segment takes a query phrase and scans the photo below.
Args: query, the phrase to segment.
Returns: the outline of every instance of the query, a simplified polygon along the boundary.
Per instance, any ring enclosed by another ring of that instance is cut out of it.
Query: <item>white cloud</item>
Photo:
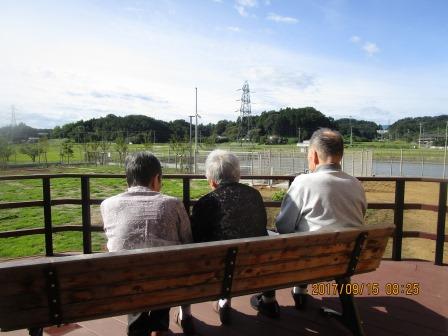
[[[281,23],[293,24],[298,23],[298,19],[294,18],[295,17],[281,16],[274,13],[270,13],[267,17],[268,20]]]
[[[257,0],[235,0],[236,4],[245,7],[253,7],[257,6],[258,3]]]
[[[358,36],[355,35],[350,38],[350,42],[355,43],[355,44],[360,42],[361,40],[362,39]]]
[[[369,42],[370,41],[363,42],[363,39],[357,35],[353,35],[350,39],[350,42],[359,46],[363,51],[367,53],[367,55],[372,56],[375,54],[380,52],[380,48],[375,44],[377,43]]]
[[[226,27],[227,30],[233,32],[241,32],[241,28],[240,28],[236,26],[230,26]]]
[[[377,53],[381,51],[380,50],[376,44],[371,42],[365,42],[362,48],[369,56],[372,56]]]
[[[17,122],[25,122],[35,127],[50,127],[81,119],[85,120],[110,114],[120,115],[141,114],[164,120],[185,119],[195,111],[194,87],[198,86],[198,109],[204,123],[225,119],[236,120],[239,94],[236,90],[247,78],[254,93],[252,110],[256,114],[266,110],[290,107],[314,106],[328,116],[354,115],[366,119],[385,118],[373,109],[365,110],[369,105],[390,113],[390,119],[427,114],[447,114],[448,99],[445,92],[448,85],[448,67],[428,64],[421,68],[396,69],[392,72],[372,62],[345,62],[333,57],[321,57],[317,54],[308,55],[252,39],[237,38],[221,29],[222,34],[217,36],[215,32],[209,36],[193,32],[173,23],[169,26],[134,20],[114,22],[108,18],[92,22],[87,33],[79,25],[72,31],[62,24],[58,31],[50,19],[43,28],[39,14],[28,26],[9,24],[7,20],[0,20],[0,44],[9,46],[0,56],[0,126],[10,123],[11,105],[17,105]]]
[[[235,0],[235,8],[241,16],[245,17],[249,16],[249,14],[248,9],[251,8],[259,6],[257,0]]]

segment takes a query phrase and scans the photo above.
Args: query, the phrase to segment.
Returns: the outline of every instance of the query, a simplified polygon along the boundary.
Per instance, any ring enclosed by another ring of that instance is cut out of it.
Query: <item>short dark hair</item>
[[[153,153],[146,151],[142,152],[138,152],[132,153],[127,156],[125,160],[125,169],[127,182],[128,186],[149,186],[151,180],[157,175],[161,176],[162,172],[160,161],[157,158]]]
[[[310,147],[314,147],[317,152],[321,155],[323,159],[327,158],[329,156],[339,156],[342,158],[344,150],[344,145],[342,136],[338,131],[327,128],[320,128],[314,132],[310,140]]]

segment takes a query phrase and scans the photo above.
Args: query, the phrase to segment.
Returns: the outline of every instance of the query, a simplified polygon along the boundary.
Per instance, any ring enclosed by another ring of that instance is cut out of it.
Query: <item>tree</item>
[[[150,131],[148,132],[143,134],[143,143],[144,149],[148,151],[152,151],[154,145],[152,141],[153,141],[153,135],[152,131]]]
[[[61,161],[62,163],[64,162],[64,158],[67,158],[67,164],[70,164],[70,158],[74,156],[73,146],[73,142],[69,139],[67,139],[62,142],[60,150]]]
[[[122,135],[121,135],[117,137],[115,141],[115,149],[118,153],[119,157],[119,162],[120,164],[124,163],[124,160],[127,154],[128,149],[128,145],[126,141]]]
[[[5,138],[1,137],[0,138],[0,167],[4,167],[3,168],[7,167],[10,157],[14,154],[14,150],[12,146],[8,142]]]
[[[110,143],[107,139],[107,136],[103,133],[102,139],[99,143],[99,148],[101,149],[101,153],[100,160],[101,164],[104,165],[106,164],[106,158],[111,144]]]
[[[186,140],[186,138],[183,142],[179,137],[173,136],[170,140],[170,150],[174,153],[175,157],[175,169],[177,170],[178,166],[178,162],[179,164],[181,172],[183,169],[183,165],[186,160],[187,154],[186,156],[188,149],[189,151],[189,145]]]
[[[36,161],[36,158],[39,154],[39,149],[37,144],[28,143],[23,145],[22,145],[20,149],[20,152],[30,157],[33,163]]]
[[[47,155],[48,150],[49,148],[49,144],[48,139],[45,135],[44,137],[40,138],[38,142],[38,147],[39,163],[40,161],[41,154],[43,156],[46,165],[48,164]]]

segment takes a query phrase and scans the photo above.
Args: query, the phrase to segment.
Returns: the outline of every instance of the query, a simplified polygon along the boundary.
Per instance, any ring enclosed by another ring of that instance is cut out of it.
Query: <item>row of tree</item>
[[[312,107],[303,108],[288,108],[263,112],[251,118],[251,129],[242,131],[239,118],[235,121],[221,120],[214,124],[198,125],[199,136],[203,142],[212,142],[233,141],[243,138],[262,143],[270,136],[275,135],[281,137],[290,138],[294,140],[307,140],[318,127],[328,127],[337,129],[348,139],[351,135],[354,141],[371,141],[377,139],[381,126],[373,122],[346,118],[335,120]],[[6,127],[0,128],[0,135],[17,143],[46,133],[51,138],[67,138],[77,143],[95,143],[99,146],[106,146],[112,142],[122,139],[132,143],[147,144],[157,142],[168,142],[173,139],[183,141],[189,138],[191,124],[181,119],[168,122],[141,115],[132,115],[121,117],[110,114],[105,117],[79,121],[56,127],[52,130],[37,130],[23,124],[20,124],[13,129]],[[390,126],[389,132],[394,135],[394,139],[400,139],[414,141],[418,138],[421,123],[426,133],[433,133],[444,134],[445,125],[448,120],[447,114],[436,117],[406,118],[396,122]]]

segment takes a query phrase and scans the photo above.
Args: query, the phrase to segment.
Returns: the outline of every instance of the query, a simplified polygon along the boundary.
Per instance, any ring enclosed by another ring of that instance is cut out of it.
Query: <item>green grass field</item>
[[[37,207],[0,210],[0,231],[7,231],[27,228],[44,227],[43,208]],[[37,200],[42,200],[42,180],[14,180],[0,182],[0,202],[15,202]],[[15,238],[0,238],[0,258],[9,258],[44,254],[45,243],[43,235],[34,235]],[[91,198],[106,198],[126,190],[126,184],[123,178],[115,179],[90,179]],[[51,180],[51,199],[66,198],[74,198],[81,199],[80,180],[76,178],[59,178]],[[75,205],[61,205],[52,207],[52,220],[54,226],[71,224],[76,225],[81,225],[81,206]],[[8,173],[20,174],[41,173],[123,173],[123,168],[117,167],[85,167],[81,168],[54,168],[39,170],[15,170]],[[66,232],[53,234],[55,252],[74,251],[82,251],[82,234],[78,232]],[[182,198],[182,180],[165,180],[163,182],[162,191],[166,194]],[[191,184],[191,198],[197,198],[205,194],[209,191],[207,182],[203,180],[194,180]],[[92,233],[93,251],[104,250],[105,238],[103,233]],[[102,225],[99,206],[92,206],[92,225]]]
[[[402,155],[404,161],[416,161],[421,162],[423,157],[424,162],[443,162],[444,154],[444,150],[424,148],[420,149],[414,148],[414,145],[400,141],[394,142],[380,142],[366,142],[354,143],[352,147],[346,147],[345,151],[348,153],[355,151],[368,150],[373,152],[373,158],[376,160],[400,160]],[[237,152],[242,151],[248,152],[253,151],[265,151],[286,152],[290,153],[298,149],[295,144],[273,145],[264,145],[249,143],[223,143],[221,144],[200,144],[199,150],[208,151],[219,148]],[[60,151],[62,140],[56,139],[51,139],[49,143],[47,158],[48,163],[59,163],[61,160],[60,155]],[[15,153],[10,157],[9,165],[22,164],[29,164],[33,162],[30,157],[20,152],[20,145],[14,145]],[[70,158],[70,162],[74,163],[84,161],[84,151],[85,149],[83,144],[73,144],[73,157]],[[158,155],[164,155],[173,154],[168,143],[156,144],[150,149]],[[128,146],[130,151],[144,150],[144,145],[132,144]],[[36,158],[36,164],[44,165],[44,159],[42,155],[40,158]],[[110,144],[108,151],[115,152],[115,144]]]

